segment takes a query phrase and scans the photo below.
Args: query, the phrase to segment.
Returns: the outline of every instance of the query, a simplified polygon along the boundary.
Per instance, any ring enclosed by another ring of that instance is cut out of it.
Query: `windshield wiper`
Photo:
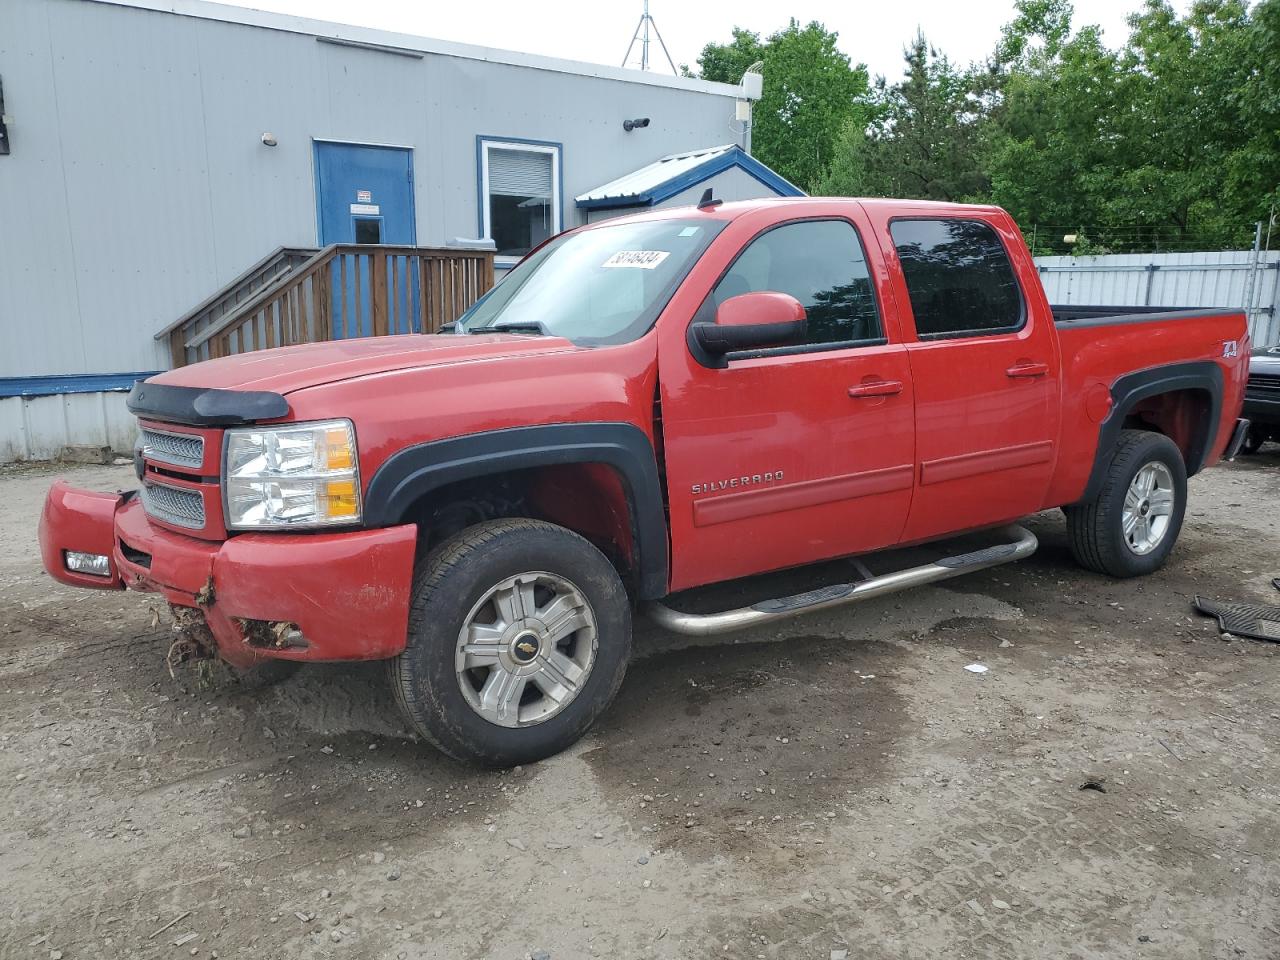
[[[545,336],[550,334],[544,325],[538,321],[498,321],[492,324],[481,327],[470,328],[466,331],[473,334],[495,332],[527,332]]]

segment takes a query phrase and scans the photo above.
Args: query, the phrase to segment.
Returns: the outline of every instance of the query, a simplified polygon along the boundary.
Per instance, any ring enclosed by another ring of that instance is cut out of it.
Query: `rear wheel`
[[[1146,431],[1124,430],[1112,454],[1101,489],[1092,501],[1065,508],[1072,552],[1080,566],[1121,579],[1148,574],[1164,566],[1177,540],[1185,513],[1187,482],[1185,467],[1178,447],[1166,436]]]
[[[631,631],[629,599],[615,569],[599,550],[577,534],[549,523],[522,519],[488,521],[467,529],[432,550],[416,574],[406,651],[388,663],[393,691],[415,729],[443,751],[456,758],[500,767],[530,762],[555,754],[575,742],[604,710],[621,684],[630,651]]]

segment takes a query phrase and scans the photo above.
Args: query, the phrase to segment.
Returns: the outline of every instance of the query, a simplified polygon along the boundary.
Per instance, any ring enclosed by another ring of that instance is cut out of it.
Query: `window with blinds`
[[[520,257],[545,239],[559,232],[559,147],[552,145],[526,145],[496,141],[482,141],[482,193],[485,233],[494,240],[498,257]]]

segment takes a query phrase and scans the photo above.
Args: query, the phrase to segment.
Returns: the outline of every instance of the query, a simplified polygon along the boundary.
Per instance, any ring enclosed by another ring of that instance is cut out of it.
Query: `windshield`
[[[707,217],[623,223],[606,225],[557,238],[526,259],[457,322],[457,333],[475,333],[487,330],[545,334],[567,338],[582,346],[627,343],[646,333],[701,253],[725,224]]]

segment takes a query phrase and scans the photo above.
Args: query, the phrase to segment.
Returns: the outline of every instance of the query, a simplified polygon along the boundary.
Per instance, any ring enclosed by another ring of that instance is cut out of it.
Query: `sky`
[[[675,64],[693,64],[706,42],[728,42],[735,24],[765,35],[786,26],[788,16],[805,23],[816,19],[839,33],[839,46],[855,62],[866,63],[872,74],[883,74],[892,81],[901,75],[902,49],[921,26],[932,43],[960,65],[984,58],[994,48],[1001,26],[1013,18],[1013,3],[999,0],[917,0],[869,3],[846,0],[790,0],[785,5],[772,0],[650,0],[650,12]],[[222,0],[236,5],[449,40],[619,66],[640,19],[643,0],[481,0],[477,3],[425,0]],[[1075,0],[1076,24],[1099,24],[1109,45],[1121,45],[1127,34],[1125,16],[1139,7],[1141,0]],[[656,42],[651,44],[651,69],[670,70]],[[1186,0],[1177,0],[1175,7],[1186,9]],[[632,64],[638,66],[638,47]]]

